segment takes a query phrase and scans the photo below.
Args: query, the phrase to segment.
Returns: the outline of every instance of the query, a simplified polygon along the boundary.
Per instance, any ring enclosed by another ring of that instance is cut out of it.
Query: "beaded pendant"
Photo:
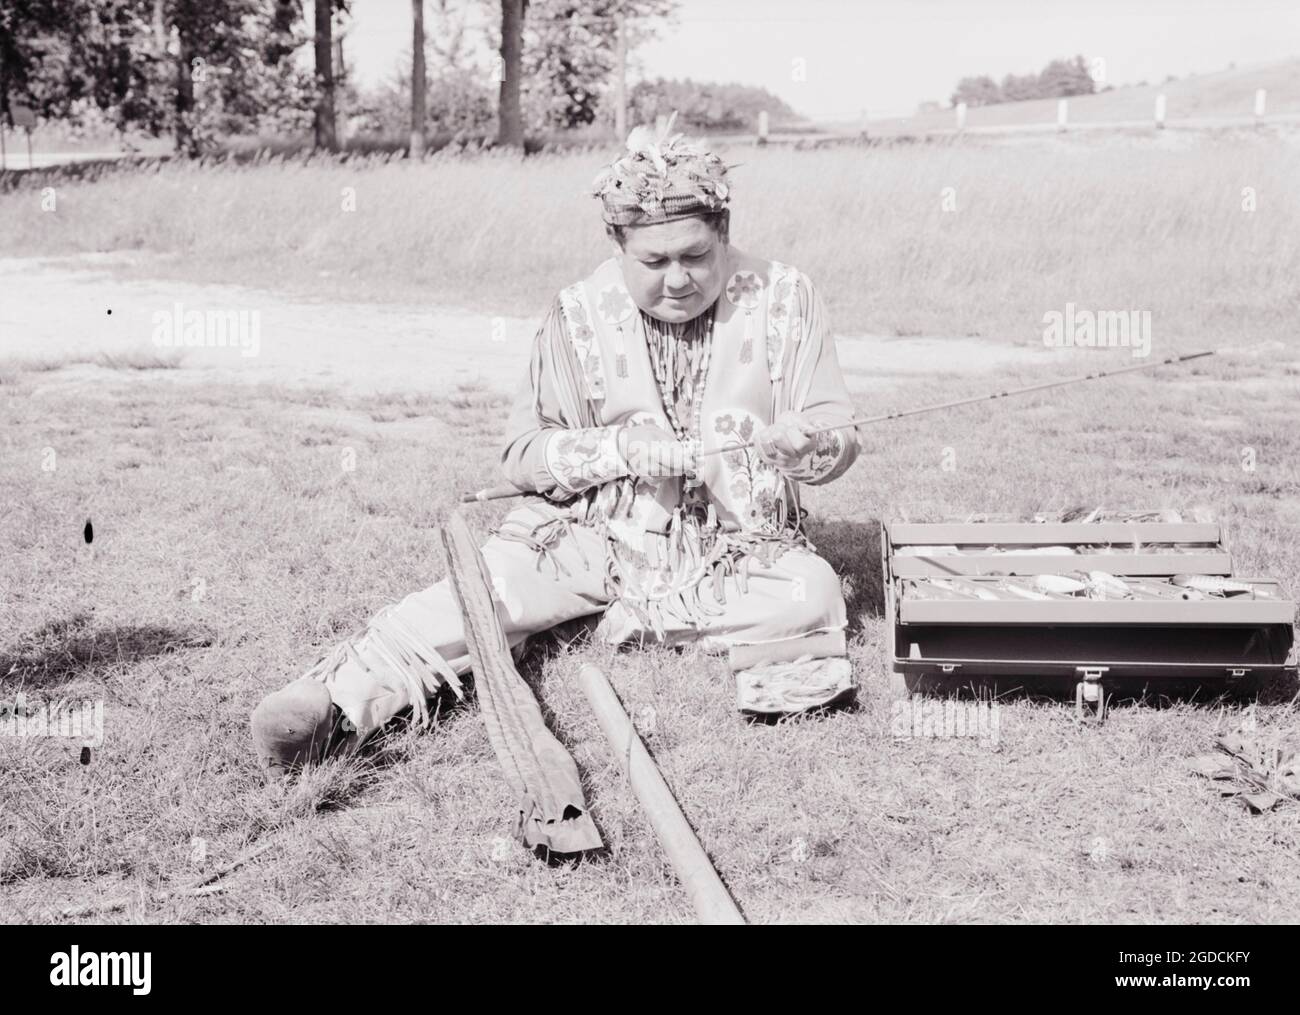
[[[616,358],[615,372],[618,377],[625,378],[629,377],[626,331],[635,312],[635,305],[623,286],[615,284],[606,287],[600,294],[597,305],[597,312],[604,323],[615,330]]]
[[[730,302],[743,310],[745,315],[743,338],[739,359],[742,364],[747,364],[753,361],[753,314],[759,303],[759,294],[763,288],[759,278],[753,271],[739,271],[733,274],[726,287],[726,295]]]

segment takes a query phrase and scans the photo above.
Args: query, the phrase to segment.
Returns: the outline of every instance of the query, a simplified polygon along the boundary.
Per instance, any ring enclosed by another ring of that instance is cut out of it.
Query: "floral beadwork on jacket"
[[[576,493],[621,477],[627,474],[627,464],[618,447],[619,426],[567,430],[556,433],[547,442],[545,450],[546,466],[560,486],[569,492]]]
[[[745,529],[774,533],[782,527],[783,481],[780,473],[763,459],[755,448],[737,448],[722,452],[721,459],[730,494],[736,503],[743,506]],[[724,447],[749,443],[764,425],[757,416],[742,409],[727,413],[715,414],[712,423],[713,432],[718,435]]]
[[[839,462],[844,452],[844,435],[841,431],[833,430],[815,435],[813,448],[807,455],[803,464],[797,469],[788,471],[787,475],[791,478],[803,482],[815,481],[829,474]]]
[[[767,357],[770,377],[774,381],[781,380],[787,341],[792,338],[797,342],[801,337],[801,331],[795,310],[796,285],[799,277],[797,270],[778,262],[773,262],[771,289],[767,311]]]
[[[579,283],[560,291],[560,304],[568,335],[581,364],[589,395],[595,402],[605,398],[605,381],[602,361],[596,342],[583,285]]]

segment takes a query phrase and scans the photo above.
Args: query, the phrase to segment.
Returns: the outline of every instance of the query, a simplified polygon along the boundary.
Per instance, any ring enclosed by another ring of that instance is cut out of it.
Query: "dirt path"
[[[465,311],[409,305],[306,301],[264,290],[224,285],[116,279],[112,270],[118,254],[59,259],[0,259],[0,358],[51,360],[100,355],[143,357],[181,353],[182,369],[168,372],[177,381],[235,380],[340,389],[355,394],[426,390],[443,391],[464,383],[511,391],[524,375],[530,343],[541,318],[494,317]],[[860,336],[839,338],[839,356],[852,388],[865,389],[904,376],[986,373],[1033,361],[1046,366],[1059,355],[1054,351],[967,338],[899,338]],[[257,326],[223,346],[175,348],[161,344],[169,321],[183,321],[189,312],[257,312]]]

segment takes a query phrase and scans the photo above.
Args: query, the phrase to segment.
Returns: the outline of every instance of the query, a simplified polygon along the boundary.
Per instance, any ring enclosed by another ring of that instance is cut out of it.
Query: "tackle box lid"
[[[1056,574],[1077,570],[1098,570],[1117,575],[1162,575],[1191,574],[1226,576],[1232,574],[1232,563],[1218,524],[1190,522],[999,522],[885,523],[885,552],[895,577],[913,577],[927,575]]]
[[[887,616],[886,642],[895,672],[915,676],[1076,678],[1080,672],[1106,673],[1112,678],[1236,678],[1293,671],[1295,605],[1270,578],[1236,578],[1221,526],[1205,520],[1185,521],[1174,511],[1102,514],[1099,508],[1085,519],[971,520],[922,523],[901,521],[882,523],[882,556]]]
[[[1023,521],[893,522],[882,525],[882,556],[892,623],[915,624],[1204,626],[1292,624],[1296,607],[1272,580],[1232,578],[1232,560],[1218,523],[1166,520],[1171,512],[1146,512],[1157,520]]]

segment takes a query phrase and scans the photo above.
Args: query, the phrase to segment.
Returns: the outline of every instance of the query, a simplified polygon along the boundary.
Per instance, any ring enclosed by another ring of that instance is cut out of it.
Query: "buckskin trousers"
[[[607,581],[605,539],[595,528],[569,520],[566,512],[542,501],[531,501],[513,509],[482,547],[507,639],[514,650],[528,636],[574,618],[604,613],[596,634],[608,643],[661,641],[615,596]],[[359,734],[351,742],[360,743],[406,707],[426,715],[427,701],[470,669],[460,614],[446,578],[380,610],[361,631],[338,645],[306,674],[325,683],[332,699]],[[700,599],[711,611],[690,624],[666,617],[662,642],[671,645],[699,642],[706,652],[723,653],[733,646],[779,643],[821,632],[842,632],[846,625],[846,610],[838,577],[826,561],[808,549],[790,548],[767,565],[752,559],[746,575],[727,574],[719,598],[710,579],[703,582]]]

